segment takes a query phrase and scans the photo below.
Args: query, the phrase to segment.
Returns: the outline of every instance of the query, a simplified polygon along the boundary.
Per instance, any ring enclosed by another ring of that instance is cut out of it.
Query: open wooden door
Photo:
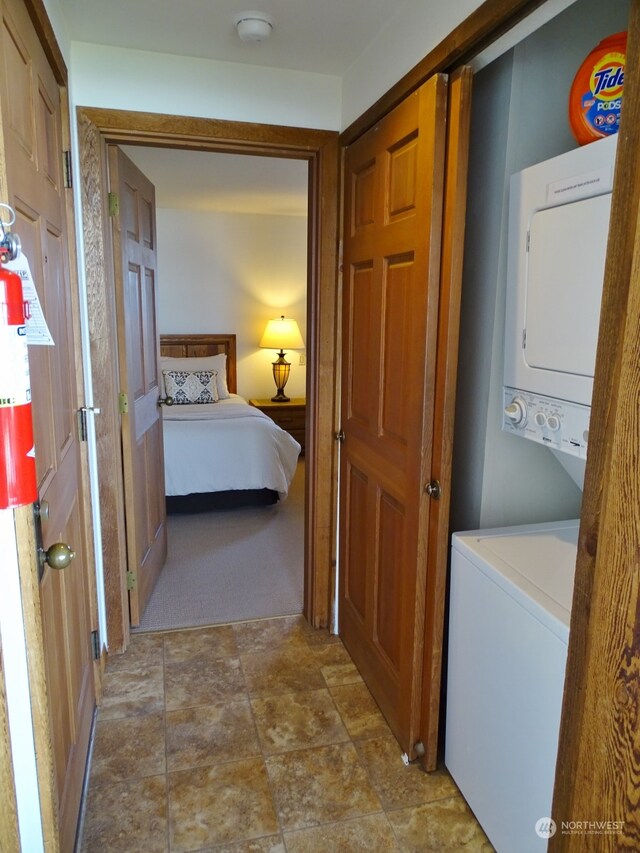
[[[20,238],[56,346],[30,346],[29,351],[37,470],[44,550],[56,542],[68,543],[77,554],[65,569],[55,570],[45,563],[40,581],[42,627],[57,804],[60,850],[73,850],[95,698],[91,629],[92,621],[90,570],[92,563],[84,516],[83,483],[76,414],[79,403],[75,375],[79,344],[75,340],[67,236],[67,202],[64,185],[62,132],[64,111],[60,89],[22,0],[3,0],[2,9],[1,63],[2,71],[1,95],[4,160],[8,197],[4,198],[16,211],[16,222],[13,228]]]
[[[447,293],[445,316],[439,317],[441,254],[447,121],[447,80],[436,75],[350,146],[346,151],[343,325],[343,361],[340,544],[340,635],[403,748],[411,758],[421,754],[428,770],[435,766],[437,751],[437,721],[447,552],[434,546],[444,526],[432,518],[432,506],[448,507],[449,491],[436,484],[435,462],[450,462],[453,407],[449,380],[448,393],[436,392],[436,359],[445,378],[447,359],[457,353],[457,292]],[[436,698],[435,726],[422,726],[423,707],[430,708]],[[447,327],[453,333],[438,351],[438,335],[447,337]],[[427,647],[435,660],[423,660]],[[454,301],[453,317],[448,308],[451,294]],[[446,532],[448,514],[440,512]],[[433,642],[433,631],[440,632],[439,642]]]
[[[130,612],[131,625],[139,623],[167,554],[166,514],[164,488],[163,442],[160,397],[156,288],[156,255],[155,188],[117,146],[109,146],[110,198],[117,198],[112,216],[115,269],[120,387],[121,391],[122,434]]]
[[[413,757],[420,715],[420,688],[429,498],[423,490],[430,477],[446,117],[446,78],[436,75],[348,148],[346,155],[343,326],[343,362],[342,423],[345,436],[341,456],[340,582],[340,635],[404,750]]]

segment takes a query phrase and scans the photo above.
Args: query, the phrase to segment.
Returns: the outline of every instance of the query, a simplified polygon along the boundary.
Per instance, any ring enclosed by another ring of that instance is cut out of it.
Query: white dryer
[[[458,533],[453,535],[450,598],[445,763],[462,793],[498,853],[535,853],[547,849],[547,840],[536,833],[536,821],[550,817],[565,670],[579,521],[565,521]]]
[[[510,188],[507,284],[505,327],[504,395],[503,430],[540,443],[556,452],[584,460],[587,453],[589,421],[617,142],[617,134],[532,166],[512,176]]]

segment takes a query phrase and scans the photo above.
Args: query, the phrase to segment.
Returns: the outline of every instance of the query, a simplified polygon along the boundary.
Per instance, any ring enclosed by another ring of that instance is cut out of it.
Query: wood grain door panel
[[[117,147],[109,146],[110,185],[118,193],[120,212],[113,220],[120,388],[128,397],[128,413],[122,415],[122,439],[127,537],[128,568],[136,577],[136,583],[129,595],[131,625],[138,624],[166,558],[167,547],[166,514],[164,491],[164,467],[159,375],[159,339],[157,327],[155,193],[153,185]]]
[[[2,12],[2,127],[9,201],[16,213],[15,232],[19,235],[55,346],[29,346],[33,416],[39,500],[48,507],[48,517],[41,519],[44,549],[58,541],[70,544],[77,557],[64,571],[54,571],[46,564],[40,583],[40,594],[46,678],[56,787],[60,850],[73,850],[95,697],[93,661],[91,651],[91,597],[89,548],[85,521],[80,452],[75,417],[79,397],[76,385],[77,345],[74,334],[67,236],[67,213],[62,164],[62,107],[59,87],[22,0],[5,0],[0,5]]]
[[[436,76],[350,147],[346,153],[343,330],[343,427],[346,436],[341,452],[341,556],[340,634],[404,750],[411,755],[419,732],[424,620],[424,592],[427,568],[420,542],[428,535],[428,517],[422,485],[430,466],[437,325],[446,81]]]

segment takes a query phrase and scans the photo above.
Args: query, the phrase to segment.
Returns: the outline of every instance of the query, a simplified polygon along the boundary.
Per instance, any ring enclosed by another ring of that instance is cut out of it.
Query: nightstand
[[[258,408],[292,436],[301,446],[301,456],[305,451],[305,416],[306,402],[305,398],[291,398],[290,402],[277,403],[267,399],[250,399],[249,403],[254,407]]]

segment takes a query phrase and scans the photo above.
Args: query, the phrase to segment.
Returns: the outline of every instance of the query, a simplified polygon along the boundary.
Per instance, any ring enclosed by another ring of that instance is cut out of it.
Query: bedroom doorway
[[[168,557],[155,585],[133,625],[138,630],[163,630],[295,614],[303,612],[304,572],[304,456],[296,463],[299,439],[304,453],[304,412],[306,397],[306,350],[292,351],[286,355],[291,364],[286,392],[295,402],[270,413],[282,430],[258,407],[275,394],[272,371],[275,352],[258,348],[267,320],[282,313],[296,320],[307,343],[308,169],[304,161],[140,146],[108,146],[135,165],[154,188],[157,324],[160,335],[160,386],[168,371],[210,368],[225,371],[225,385],[216,406],[163,406],[165,483],[168,498]],[[161,398],[170,392],[161,386]]]
[[[232,151],[303,160],[308,170],[309,207],[307,356],[306,457],[305,495],[313,494],[313,501],[306,500],[304,555],[304,614],[314,627],[326,627],[329,619],[334,527],[335,381],[336,248],[338,151],[337,136],[334,132],[250,125],[218,121],[78,108],[83,201],[83,222],[87,252],[87,288],[90,295],[90,310],[96,321],[91,335],[93,370],[107,398],[99,422],[98,447],[108,468],[119,454],[116,437],[120,420],[112,405],[114,351],[109,344],[110,296],[102,284],[110,275],[105,251],[103,209],[107,206],[104,188],[104,155],[108,143],[131,143],[207,151]],[[121,542],[115,542],[115,548],[102,548],[111,558],[105,561],[105,582],[110,646],[114,653],[126,649],[129,633]],[[122,508],[112,483],[101,483],[101,509],[110,523],[104,527],[112,541],[122,535]],[[120,547],[120,564],[114,562],[113,555]]]

